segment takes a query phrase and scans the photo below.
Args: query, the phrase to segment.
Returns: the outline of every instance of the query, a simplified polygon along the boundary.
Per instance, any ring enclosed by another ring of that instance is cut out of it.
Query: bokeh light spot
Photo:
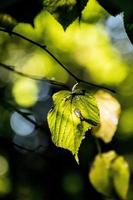
[[[36,103],[38,96],[38,88],[36,82],[32,80],[28,79],[21,79],[17,81],[14,85],[12,91],[12,93],[14,97],[16,102],[20,105],[24,107],[28,107],[32,106]]]
[[[11,115],[10,122],[12,130],[18,135],[23,136],[25,136],[30,135],[34,130],[35,129],[35,125],[31,122],[24,118],[23,116],[16,112],[15,112]],[[28,115],[28,116],[31,120],[35,121],[35,117],[32,115]]]

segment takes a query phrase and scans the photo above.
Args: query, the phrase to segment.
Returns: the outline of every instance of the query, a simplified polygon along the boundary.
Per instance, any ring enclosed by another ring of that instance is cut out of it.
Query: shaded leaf
[[[2,27],[8,29],[10,31],[14,28],[17,23],[16,24],[16,20],[15,20],[10,16],[6,14],[0,14],[0,27]]]
[[[109,1],[103,0],[97,0],[102,7],[106,10],[112,15],[114,16],[119,13],[121,12],[121,10],[118,4],[117,5],[117,1],[107,0]]]
[[[85,135],[85,132],[93,126],[96,126],[99,122],[99,113],[95,98],[89,91],[85,90],[80,90],[80,91],[76,89],[72,92],[65,90],[58,92],[53,95],[53,104],[54,104],[53,108],[48,114],[48,121],[49,127],[51,131],[52,136],[52,140],[56,146],[57,146],[70,150],[75,156],[77,160],[77,158],[78,150],[80,146],[81,142]]]
[[[96,157],[89,173],[89,177],[92,184],[97,191],[103,194],[108,197],[112,197],[116,194],[115,193],[123,200],[125,199],[127,194],[129,182],[129,170],[127,162],[126,162],[122,156],[118,156],[115,152],[116,151],[110,151],[97,156]]]
[[[107,143],[111,141],[113,136],[114,136],[115,132],[117,128],[118,121],[120,113],[120,105],[118,101],[110,94],[101,90],[95,94],[95,95],[98,105],[98,106],[100,113],[100,125],[97,127],[93,129],[93,133],[96,137],[100,138],[105,142]]]
[[[43,0],[44,9],[45,9],[51,13],[62,25],[65,30],[69,24],[70,25],[78,16],[79,18],[81,17],[81,13],[84,8],[86,5],[88,1],[89,0],[55,0],[57,1],[49,0]]]
[[[132,11],[132,15],[129,16],[126,12],[124,15],[124,23],[126,32],[131,42],[133,43],[133,13]]]
[[[132,5],[132,1],[130,0],[116,0],[118,1],[114,0],[107,0],[109,1],[103,0],[97,0],[103,8],[107,11],[112,15],[114,16],[120,13],[120,12],[124,12],[125,18],[124,20],[125,28],[129,38],[133,44],[133,19],[132,21],[133,17],[133,6],[130,5]]]
[[[2,0],[0,7],[0,12],[5,14],[9,14],[10,15],[19,22],[24,22],[33,24],[33,21],[35,17],[43,8],[42,4],[42,0],[11,0],[12,1],[6,0],[8,1]]]
[[[120,12],[124,12],[128,13],[129,16],[131,14],[133,10],[132,5],[131,7],[132,1],[130,0],[125,0],[127,1],[123,0],[116,0],[118,1],[114,0],[107,0],[109,1],[103,0],[97,0],[101,6],[105,9],[112,15],[116,15],[120,13]]]

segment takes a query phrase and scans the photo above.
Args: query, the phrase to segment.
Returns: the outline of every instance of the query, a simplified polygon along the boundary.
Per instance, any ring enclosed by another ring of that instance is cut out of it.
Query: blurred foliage
[[[107,11],[114,14],[124,10],[125,24],[131,39],[132,33],[132,27],[130,28],[132,21],[127,12],[128,11],[127,2],[123,3],[119,11],[119,0],[117,8],[113,1],[109,1],[114,5],[115,9],[109,5],[109,11],[105,5],[106,1],[99,1],[108,11],[104,10],[95,0],[90,0],[82,13],[79,25],[78,19],[66,29],[65,33],[60,24],[46,11],[39,12],[40,7],[35,6],[37,1],[28,1],[2,0],[0,4],[0,11],[5,11],[19,21],[34,23],[34,29],[31,24],[23,23],[18,23],[2,12],[0,16],[0,25],[3,27],[9,25],[11,19],[15,24],[14,32],[15,31],[41,44],[43,44],[66,65],[68,69],[82,79],[97,84],[103,84],[115,88],[116,92],[115,98],[120,102],[122,110],[117,130],[115,135],[110,143],[106,145],[100,140],[103,151],[111,150],[113,149],[125,157],[130,168],[131,174],[129,189],[127,200],[132,200],[133,174],[133,160],[132,156],[133,150],[132,146],[133,144],[133,89],[132,73],[133,49],[129,40],[124,30],[123,21],[118,20],[119,18],[124,19],[121,15],[112,18]],[[46,83],[30,80],[0,67],[0,93],[1,97],[0,114],[0,154],[9,168],[9,172],[4,177],[0,178],[0,195],[8,199],[23,199],[40,200],[44,199],[51,200],[56,197],[59,199],[87,200],[90,196],[94,199],[103,199],[100,194],[96,192],[86,178],[88,171],[88,162],[89,168],[97,153],[96,145],[92,136],[88,133],[79,150],[79,158],[80,168],[75,162],[70,152],[58,149],[52,146],[48,147],[51,142],[49,138],[50,134],[46,124],[44,126],[43,134],[36,129],[28,136],[19,136],[16,131],[12,130],[10,123],[11,123],[12,110],[14,114],[14,109],[4,105],[2,99],[12,102],[15,107],[19,109],[24,107],[29,108],[30,115],[33,115],[37,123],[44,123],[44,118],[46,122],[47,113],[51,106],[51,95],[63,88]],[[72,87],[74,83],[73,79],[45,52],[23,40],[14,36],[10,36],[4,33],[0,33],[0,61],[6,64],[15,66],[15,69],[24,73],[45,77],[54,80],[60,81]],[[39,144],[43,145],[44,154],[36,154],[31,151],[42,152],[41,148],[36,150]],[[18,146],[12,145],[6,139],[15,142]],[[19,147],[19,145],[27,149],[27,151]],[[16,121],[20,127],[20,122]],[[52,13],[58,10],[56,8]],[[76,17],[70,20],[73,21]],[[28,152],[29,147],[31,152]],[[25,8],[25,1],[27,6]],[[81,16],[81,9],[79,13]],[[6,168],[4,163],[4,170]]]
[[[108,197],[115,197],[116,193],[120,198],[121,199],[126,199],[128,189],[129,185],[129,179],[130,175],[128,165],[127,163],[122,156],[118,156],[114,151],[111,151],[104,153],[97,156],[96,157],[93,164],[92,165],[91,170],[89,174],[90,180],[93,185],[95,188],[97,190],[102,193]],[[102,173],[102,177],[101,175]],[[114,196],[113,194],[114,192]]]
[[[95,97],[97,101],[98,106],[100,113],[100,122],[99,126],[98,126],[93,129],[93,133],[96,137],[100,138],[106,143],[107,143],[111,142],[112,138],[114,135],[117,129],[118,122],[120,114],[121,111],[119,102],[110,94],[101,90],[100,89],[97,93],[96,91]]]

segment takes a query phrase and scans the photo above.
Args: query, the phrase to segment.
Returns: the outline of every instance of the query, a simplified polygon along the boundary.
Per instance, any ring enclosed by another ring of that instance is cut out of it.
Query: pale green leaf
[[[58,92],[53,95],[53,109],[50,110],[48,114],[48,122],[49,126],[52,136],[52,140],[56,146],[57,146],[70,150],[75,156],[77,159],[78,150],[80,146],[81,142],[85,135],[86,131],[92,127],[92,126],[96,126],[99,122],[99,113],[95,98],[89,91],[85,90],[81,90],[77,92],[76,91],[76,90],[72,92],[64,90],[59,92]]]
[[[100,113],[100,125],[97,127],[93,129],[93,133],[96,137],[100,138],[106,143],[110,142],[112,139],[116,131],[121,110],[120,105],[116,98],[114,97],[110,94],[104,91],[100,90],[95,95]]]
[[[99,192],[107,196],[111,196],[113,189],[112,179],[111,174],[111,164],[112,160],[116,158],[117,155],[116,154],[114,151],[109,151],[111,152],[101,154],[97,156],[96,157],[90,171],[89,176],[91,182],[95,189]]]
[[[127,163],[122,156],[119,156],[112,164],[113,178],[113,182],[115,189],[117,193],[121,199],[126,199],[127,194],[128,190],[129,182],[129,176],[130,176],[129,172],[129,168]]]
[[[118,156],[115,152],[116,151],[109,151],[109,152],[101,154],[97,156],[96,157],[89,173],[89,175],[90,181],[96,190],[101,193],[108,197],[112,197],[116,194],[115,193],[123,200],[125,199],[128,191],[129,179],[129,170],[127,162],[126,162],[122,156]]]

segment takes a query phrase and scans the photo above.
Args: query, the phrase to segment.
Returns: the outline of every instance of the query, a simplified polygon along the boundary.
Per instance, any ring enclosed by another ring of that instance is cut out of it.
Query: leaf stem
[[[94,136],[95,142],[99,155],[101,155],[102,152],[101,147],[101,146],[98,139]]]
[[[110,91],[114,93],[115,93],[115,91],[106,87],[97,85],[92,83],[90,83],[86,81],[80,79],[70,71],[67,68],[52,52],[49,51],[51,50],[48,50],[46,45],[42,45],[22,35],[18,33],[13,31],[9,31],[9,30],[4,28],[0,28],[0,31],[3,32],[10,34],[8,35],[13,35],[18,37],[29,42],[38,47],[39,47],[49,54],[65,71],[76,80],[77,83],[81,82],[85,83],[94,87],[105,89]]]

